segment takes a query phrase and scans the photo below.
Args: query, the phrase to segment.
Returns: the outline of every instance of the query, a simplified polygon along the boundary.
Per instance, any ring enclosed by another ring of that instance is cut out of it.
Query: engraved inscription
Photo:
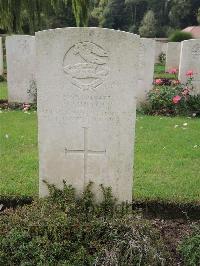
[[[71,47],[67,52],[64,57],[63,63],[63,67],[64,71],[67,75],[72,84],[84,91],[87,90],[93,90],[103,83],[105,79],[109,72],[108,65],[108,53],[101,47],[91,42],[80,42]]]
[[[192,57],[195,58],[199,56],[200,56],[200,44],[195,44],[192,48]]]
[[[84,155],[84,182],[86,181],[87,173],[88,159],[88,155],[92,154],[95,155],[103,155],[101,154],[105,155],[106,151],[106,150],[99,151],[91,150],[88,148],[88,128],[84,127],[83,126],[84,132],[84,148],[83,150],[79,149],[81,150],[73,150],[65,148],[65,154],[73,153],[82,154]]]

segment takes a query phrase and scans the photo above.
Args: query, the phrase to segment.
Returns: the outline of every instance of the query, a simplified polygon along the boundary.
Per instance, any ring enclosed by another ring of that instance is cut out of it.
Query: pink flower
[[[172,80],[172,85],[179,85],[180,83],[180,81],[178,80]]]
[[[23,106],[23,111],[25,111],[30,110],[28,109],[32,106],[30,104],[26,103],[24,103]]]
[[[178,73],[178,69],[174,68],[171,69],[167,71],[167,72],[171,74],[177,74]]]
[[[186,88],[182,91],[182,95],[186,96],[187,95],[189,94],[190,90],[187,88]]]
[[[172,100],[174,104],[177,104],[181,99],[182,98],[178,95],[174,96]]]
[[[186,72],[186,76],[189,76],[191,78],[194,74],[195,73],[191,70],[189,70]]]
[[[155,79],[155,84],[157,85],[161,85],[162,83],[162,79]]]

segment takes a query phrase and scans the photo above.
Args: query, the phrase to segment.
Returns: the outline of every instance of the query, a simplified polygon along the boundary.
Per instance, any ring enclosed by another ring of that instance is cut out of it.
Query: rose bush
[[[188,70],[186,74],[187,78],[187,83],[183,84],[178,80],[177,75],[177,69],[172,69],[167,72],[174,74],[174,80],[166,79],[162,79],[162,78],[154,80],[154,86],[152,90],[148,93],[147,97],[147,101],[142,105],[142,109],[145,114],[149,114],[158,115],[160,114],[165,115],[189,115],[196,116],[200,115],[200,95],[192,95],[193,87],[193,81],[195,73],[191,70]]]

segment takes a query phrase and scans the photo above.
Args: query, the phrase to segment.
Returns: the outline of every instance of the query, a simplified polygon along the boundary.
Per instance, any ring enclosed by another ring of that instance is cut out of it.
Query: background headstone
[[[152,88],[153,79],[154,73],[154,68],[155,48],[155,40],[146,38],[140,38],[139,60],[139,76],[137,94],[137,105],[138,107],[140,103],[145,101],[147,94]]]
[[[0,75],[3,75],[3,50],[2,37],[0,37]]]
[[[135,97],[138,75],[138,62],[139,36],[119,31],[99,28],[65,28],[40,32],[36,33],[37,73],[38,95],[39,150],[40,172],[40,197],[48,194],[47,188],[42,179],[61,188],[63,184],[62,180],[64,179],[81,193],[89,181],[93,181],[95,196],[99,199],[101,194],[99,184],[112,187],[113,194],[121,201],[127,200],[131,203],[132,197],[133,171],[133,151],[136,108]]]
[[[167,45],[166,61],[165,70],[166,71],[170,70],[170,69],[174,68],[178,69],[179,67],[180,59],[181,43],[179,42],[169,42]]]
[[[183,83],[185,83],[187,80],[186,72],[191,69],[194,73],[194,79],[193,81],[194,89],[193,93],[196,94],[200,94],[200,39],[195,39],[191,40],[183,41],[181,47],[180,67],[179,68],[179,80]]]
[[[162,53],[166,54],[167,50],[167,43],[162,42],[158,41],[156,41],[155,46],[155,63],[160,63],[159,58],[160,54]]]
[[[35,36],[18,35],[14,35],[6,37],[6,47],[7,69],[8,93],[8,102],[17,102],[22,103],[24,102],[31,103],[35,101],[37,91],[35,77],[35,64],[36,60],[35,49]]]

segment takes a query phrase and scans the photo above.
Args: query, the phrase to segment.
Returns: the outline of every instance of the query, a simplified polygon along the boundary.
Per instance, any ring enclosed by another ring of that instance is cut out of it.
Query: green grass
[[[24,113],[21,111],[3,111],[0,115],[0,185],[0,195],[37,195],[38,191],[38,162],[37,139],[37,122],[36,113],[32,112],[30,114]]]
[[[0,82],[0,100],[4,100],[8,99],[7,88],[7,83],[5,82]]]
[[[167,78],[174,79],[175,77],[175,75],[173,74],[165,73],[165,65],[161,64],[155,64],[154,73],[154,78]]]
[[[173,201],[200,201],[200,140],[199,136],[200,128],[200,119],[192,119],[180,117],[173,118],[163,117],[139,116],[137,119],[135,152],[135,161],[134,196],[137,198],[146,199],[153,198],[165,199]],[[183,126],[184,122],[188,124],[187,126]],[[178,128],[174,126],[178,124]]]
[[[176,201],[200,201],[200,141],[199,137],[200,127],[200,119],[156,117],[144,116],[139,115],[137,119],[136,134],[135,157],[134,196],[138,199],[153,199],[157,198],[165,200]],[[38,193],[38,171],[37,120],[36,113],[32,112],[28,114],[21,111],[3,111],[0,115],[0,149],[1,153],[0,170],[0,195],[27,195],[36,196]],[[183,123],[189,124],[183,127]],[[174,125],[179,125],[176,129]]]

